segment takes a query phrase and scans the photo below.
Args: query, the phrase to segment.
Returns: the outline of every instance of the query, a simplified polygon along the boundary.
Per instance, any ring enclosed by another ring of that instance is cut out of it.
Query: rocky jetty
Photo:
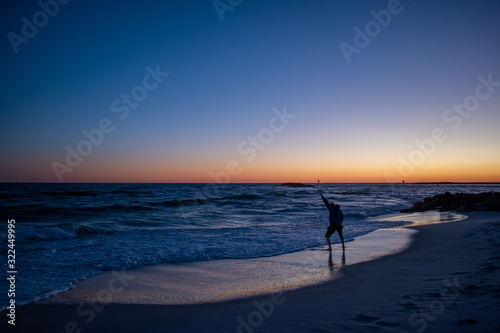
[[[416,202],[412,208],[400,210],[404,213],[421,212],[431,210],[447,211],[451,210],[455,210],[459,212],[476,211],[500,211],[500,192],[486,192],[474,194],[464,193],[457,193],[453,194],[449,192],[444,192],[446,193],[425,198],[424,201]]]
[[[313,187],[315,186],[308,184],[296,183],[290,182],[286,182],[288,183],[282,183],[281,186],[294,187]]]

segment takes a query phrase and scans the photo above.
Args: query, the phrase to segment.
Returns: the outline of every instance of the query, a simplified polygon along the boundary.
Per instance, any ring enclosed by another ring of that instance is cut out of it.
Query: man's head
[[[337,203],[334,207],[336,208],[334,209],[340,209],[340,207]]]

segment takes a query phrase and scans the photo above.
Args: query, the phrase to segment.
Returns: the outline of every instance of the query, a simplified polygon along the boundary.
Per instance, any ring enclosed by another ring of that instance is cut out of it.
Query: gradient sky
[[[37,34],[19,45],[17,54],[9,38],[10,32],[22,36],[23,18],[44,20],[36,0],[2,3],[0,20],[2,39],[0,122],[2,127],[0,181],[81,182],[280,182],[288,181],[323,182],[450,181],[500,181],[500,86],[478,88],[483,98],[465,117],[447,110],[466,101],[473,103],[481,77],[500,83],[500,2],[493,0],[468,1],[402,0],[386,26],[372,32],[370,43],[352,54],[348,64],[339,44],[346,43],[355,46],[355,26],[364,31],[367,23],[375,20],[370,11],[381,12],[397,1],[311,0],[219,1],[236,4],[219,16],[212,1],[72,1],[59,7],[57,13],[40,24]],[[81,132],[94,130],[107,117],[114,127],[76,167],[69,167],[66,161],[67,146],[74,149],[87,138]],[[110,106],[118,98],[118,107],[127,106],[121,99],[122,94],[140,93],[148,67],[170,73],[122,119]],[[284,124],[274,119],[278,111],[296,116]],[[442,129],[439,142],[430,143],[434,129]],[[72,170],[56,176],[54,163]],[[257,137],[258,150],[252,144],[249,136]],[[428,144],[419,148],[415,140]]]

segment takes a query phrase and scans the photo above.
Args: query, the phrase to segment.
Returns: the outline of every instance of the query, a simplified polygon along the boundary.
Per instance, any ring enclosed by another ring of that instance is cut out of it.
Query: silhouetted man
[[[344,241],[342,230],[343,228],[342,224],[344,217],[339,205],[337,205],[332,202],[328,202],[320,192],[321,197],[329,211],[329,220],[330,224],[327,229],[325,236],[330,250],[331,250],[331,245],[330,238],[336,230],[338,232],[342,245],[343,250],[345,250]]]

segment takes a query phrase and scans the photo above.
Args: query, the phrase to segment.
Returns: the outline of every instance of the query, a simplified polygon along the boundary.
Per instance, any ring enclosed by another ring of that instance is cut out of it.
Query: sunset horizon
[[[3,15],[3,63],[2,137],[0,182],[199,182],[203,183],[280,182],[308,179],[343,182],[500,181],[499,125],[500,85],[498,33],[497,3],[487,0],[477,4],[469,2],[384,1],[337,4],[319,0],[305,6],[302,2],[240,3],[234,7],[217,2],[153,2],[141,5],[125,2],[119,12],[111,15],[113,4],[48,2],[11,6]],[[89,26],[80,13],[84,13],[95,22]],[[425,12],[426,24],[420,19]]]

